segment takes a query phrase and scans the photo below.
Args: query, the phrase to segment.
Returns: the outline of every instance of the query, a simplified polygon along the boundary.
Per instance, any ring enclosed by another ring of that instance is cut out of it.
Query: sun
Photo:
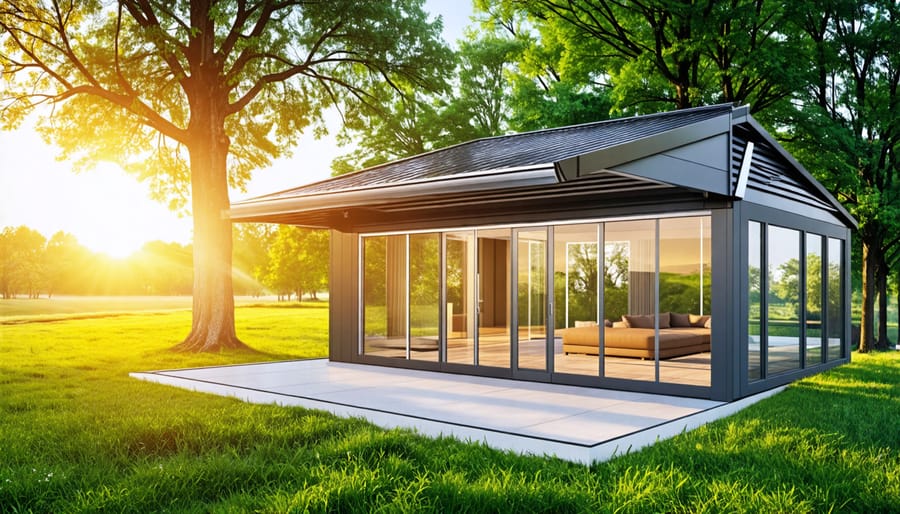
[[[146,243],[153,240],[188,243],[192,232],[190,219],[180,218],[161,204],[150,199],[146,187],[114,165],[104,164],[95,169],[78,175],[77,200],[71,213],[78,221],[71,231],[82,245],[96,252],[104,253],[114,258],[125,258],[137,251]]]

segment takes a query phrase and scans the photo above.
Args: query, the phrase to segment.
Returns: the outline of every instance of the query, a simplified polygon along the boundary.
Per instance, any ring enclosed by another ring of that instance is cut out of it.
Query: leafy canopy
[[[123,0],[115,4],[93,0],[9,0],[0,5],[0,62],[5,80],[0,95],[3,128],[17,127],[36,106],[50,105],[39,125],[44,137],[60,145],[62,159],[73,159],[78,170],[100,161],[114,161],[150,184],[154,195],[176,207],[184,206],[191,180],[186,148],[197,106],[205,104],[223,118],[229,143],[228,178],[233,187],[243,187],[252,172],[289,153],[303,130],[324,131],[323,115],[336,106],[345,118],[357,117],[360,105],[378,103],[372,91],[401,82],[427,90],[438,88],[450,55],[440,38],[441,21],[431,21],[422,9],[422,0],[398,0],[306,2],[296,1],[201,1]],[[211,41],[198,36],[198,26],[215,32]]]

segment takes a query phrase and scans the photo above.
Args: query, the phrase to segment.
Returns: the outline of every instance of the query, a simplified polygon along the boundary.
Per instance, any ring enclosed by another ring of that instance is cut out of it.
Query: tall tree
[[[55,107],[42,123],[44,133],[82,166],[103,159],[114,160],[151,183],[156,194],[179,206],[189,198],[194,222],[193,320],[190,334],[175,348],[193,352],[243,346],[235,334],[232,282],[232,232],[225,212],[229,207],[228,185],[241,186],[253,170],[265,165],[294,145],[300,131],[312,125],[322,129],[322,112],[332,105],[344,106],[344,114],[352,117],[356,106],[373,100],[369,92],[378,84],[400,80],[432,90],[444,66],[446,52],[439,39],[440,23],[429,21],[419,0],[392,0],[308,2],[297,0],[121,0],[112,4],[98,0],[5,0],[0,6],[0,65],[7,83],[0,97],[3,125],[15,126],[38,105],[50,103]]]
[[[859,237],[862,249],[862,310],[860,352],[887,347],[887,285],[893,259],[900,245],[900,107],[900,28],[900,5],[891,0],[858,1],[854,0],[833,0],[826,2],[810,2],[796,6],[803,14],[803,27],[809,38],[805,58],[812,64],[808,69],[807,87],[781,120],[781,127],[790,127],[779,134],[787,146],[848,208],[860,222]],[[875,320],[876,299],[881,307],[877,328]]]
[[[574,68],[592,68],[592,81],[602,76],[612,85],[619,110],[637,112],[655,112],[672,108],[680,109],[716,102],[748,103],[753,111],[759,111],[789,96],[793,89],[793,68],[788,61],[797,42],[790,37],[788,12],[783,3],[770,0],[657,0],[649,2],[622,2],[606,0],[480,0],[480,7],[495,16],[508,16],[516,11],[526,13],[529,25],[546,41],[551,34],[556,42],[564,46],[565,64]]]

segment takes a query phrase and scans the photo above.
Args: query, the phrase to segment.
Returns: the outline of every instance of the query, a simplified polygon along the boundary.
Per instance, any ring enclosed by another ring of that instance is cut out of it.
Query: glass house
[[[329,360],[686,396],[731,401],[850,361],[850,237],[857,221],[741,107],[718,105],[477,140],[234,204],[229,212],[233,221],[280,223],[331,229]]]

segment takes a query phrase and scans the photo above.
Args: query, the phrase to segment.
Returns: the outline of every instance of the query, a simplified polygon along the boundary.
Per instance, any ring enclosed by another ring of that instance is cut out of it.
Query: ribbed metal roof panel
[[[394,185],[406,182],[439,178],[482,171],[497,170],[555,163],[568,158],[608,148],[711,119],[731,112],[732,105],[717,105],[644,116],[632,117],[476,140],[388,163],[345,175],[261,197],[253,200],[282,198]]]
[[[768,143],[758,137],[754,142],[755,146],[748,179],[748,187],[753,189],[807,205],[830,212],[837,212],[836,207],[805,184],[803,179],[790,165],[780,158],[777,151]],[[735,128],[733,138],[733,176],[737,177],[741,163],[741,159],[748,140],[753,137],[749,131],[740,127]]]

